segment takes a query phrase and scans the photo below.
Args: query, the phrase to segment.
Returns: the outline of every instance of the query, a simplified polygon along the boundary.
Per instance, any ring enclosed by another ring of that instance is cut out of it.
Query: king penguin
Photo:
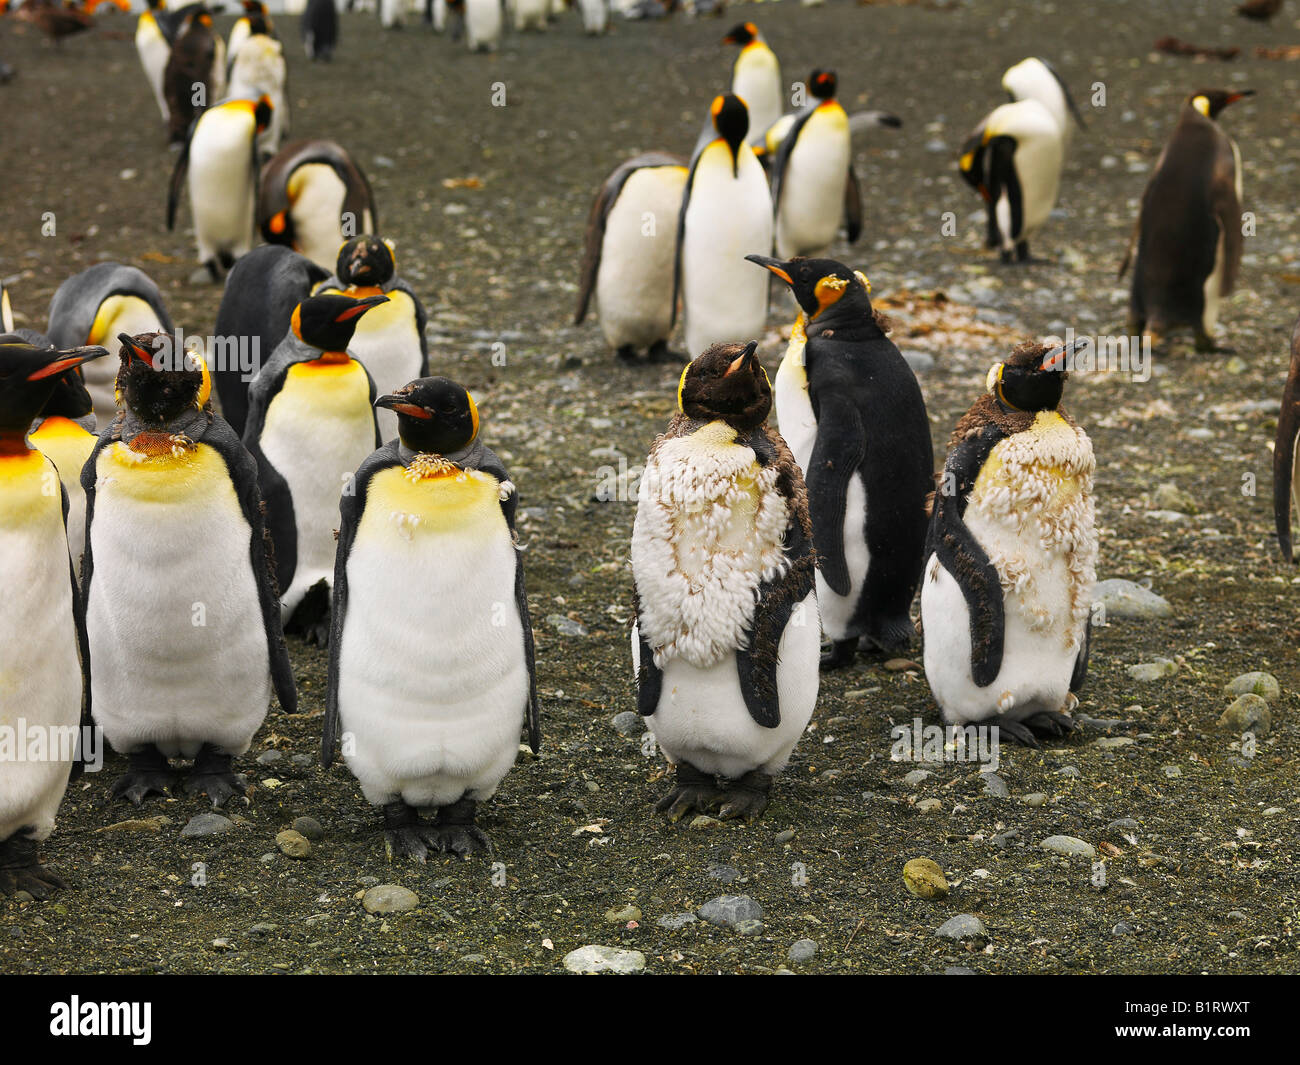
[[[869,647],[889,652],[905,649],[914,632],[909,612],[921,575],[927,526],[926,499],[933,485],[934,461],[928,416],[916,376],[887,335],[873,308],[865,276],[832,259],[796,259],[788,262],[749,256],[790,286],[800,310],[775,382],[775,400],[779,429],[805,476],[815,545],[819,561],[817,591],[823,629],[832,646],[822,668],[837,668],[851,664],[860,639]]]
[[[80,483],[80,474],[97,441],[96,424],[90,395],[79,373],[62,373],[57,379],[54,391],[29,430],[28,442],[48,457],[58,470],[68,504],[66,519],[68,547],[75,569],[79,574],[84,542],[85,518],[85,496]]]
[[[0,721],[9,731],[24,727],[29,735],[46,735],[45,758],[6,758],[0,777],[0,894],[11,895],[20,890],[42,900],[66,885],[40,862],[37,845],[49,837],[70,778],[80,768],[74,738],[78,726],[90,724],[90,659],[81,604],[65,547],[67,495],[50,489],[60,481],[50,459],[34,449],[23,439],[31,422],[47,402],[59,377],[85,362],[108,354],[102,347],[61,351],[0,338],[0,583],[7,591],[0,617]]]
[[[164,73],[171,53],[171,45],[160,25],[156,14],[164,8],[164,0],[147,0],[147,6],[138,18],[135,36],[135,44],[141,64],[164,121],[168,121],[169,113],[163,86]]]
[[[768,128],[780,118],[784,109],[784,97],[779,61],[754,22],[745,22],[737,25],[723,38],[723,42],[740,46],[741,51],[734,64],[731,92],[745,102],[749,110],[748,140],[751,145],[761,143]]]
[[[265,96],[271,104],[270,120],[258,139],[258,150],[263,158],[269,158],[277,151],[289,128],[287,67],[281,42],[272,35],[261,15],[253,13],[245,20],[251,27],[240,42],[238,50],[231,49],[228,79],[228,96],[256,101]]]
[[[97,345],[106,347],[112,357],[101,362],[92,361],[83,368],[84,379],[90,393],[97,425],[102,428],[112,421],[117,412],[114,365],[119,346],[118,335],[158,331],[173,332],[174,326],[157,285],[142,271],[135,267],[111,262],[94,265],[64,281],[56,291],[50,303],[46,333],[50,344],[57,348],[66,349],[84,345]]]
[[[253,17],[257,16],[262,24],[259,32],[266,34],[274,34],[270,14],[262,0],[240,0],[244,13],[235,22],[230,31],[227,47],[227,55],[232,62],[238,55],[240,48],[253,32]]]
[[[1220,300],[1232,292],[1242,256],[1242,168],[1239,147],[1215,121],[1226,106],[1254,94],[1253,90],[1234,92],[1203,90],[1193,93],[1185,103],[1174,131],[1158,160],[1144,192],[1133,239],[1119,273],[1122,277],[1135,248],[1128,326],[1135,333],[1150,333],[1156,342],[1171,330],[1188,327],[1194,331],[1198,351],[1213,351]]]
[[[339,30],[339,20],[335,0],[308,0],[300,25],[306,56],[312,60],[330,61],[337,46]]]
[[[363,364],[372,377],[377,393],[393,392],[405,383],[428,375],[427,315],[421,302],[408,282],[398,276],[394,249],[391,242],[375,236],[363,236],[348,241],[339,252],[334,275],[316,287],[315,295],[339,294],[358,299],[374,296],[387,296],[387,302],[373,307],[358,321],[349,348],[350,353]],[[377,413],[382,440],[391,440],[397,435],[397,416],[382,407]]]
[[[947,723],[998,725],[1003,736],[1037,747],[1039,736],[1060,736],[1074,727],[1069,715],[1086,674],[1097,547],[1092,489],[1095,460],[1089,437],[1060,406],[1072,350],[1028,341],[989,371],[986,392],[956,424],[941,482],[935,493],[921,597],[925,673]]]
[[[781,437],[763,424],[772,406],[771,386],[751,343],[714,345],[685,367],[678,387],[678,414],[652,445],[641,482],[631,544],[631,561],[635,590],[632,656],[638,684],[638,708],[677,775],[675,787],[655,807],[675,822],[693,809],[725,819],[758,817],[767,806],[772,780],[784,767],[813,713],[818,689],[818,633],[812,531],[804,482],[796,461]]]
[[[636,156],[621,164],[603,183],[592,205],[586,228],[583,265],[575,324],[581,324],[587,313],[593,291],[599,304],[601,329],[607,342],[623,362],[632,362],[639,350],[647,350],[651,362],[669,361],[668,339],[672,331],[677,227],[688,170],[682,158],[657,151]]]
[[[695,356],[714,343],[731,342],[737,337],[761,335],[767,319],[768,280],[744,266],[745,255],[770,253],[773,244],[773,213],[766,175],[745,140],[749,116],[744,102],[733,94],[717,97],[710,108],[716,136],[696,153],[687,179],[679,217],[674,295],[682,293],[688,354]]]
[[[503,25],[502,5],[500,0],[460,0],[461,20],[467,46],[471,52],[495,52],[500,44]]]
[[[322,760],[329,767],[339,735],[346,736],[345,758],[370,804],[381,807],[388,854],[425,859],[429,849],[463,855],[473,850],[492,851],[489,839],[475,823],[476,804],[491,797],[516,760],[522,725],[534,753],[541,742],[533,640],[522,563],[514,527],[519,495],[500,459],[478,439],[479,415],[466,389],[442,377],[419,379],[375,401],[399,416],[399,437],[371,454],[356,472],[355,490],[341,499]],[[437,810],[433,821],[421,819],[420,809]]]
[[[1040,57],[1030,57],[1010,67],[1003,75],[1002,86],[1013,101],[1032,99],[1038,100],[1051,112],[1063,135],[1063,150],[1068,151],[1073,137],[1074,125],[1084,126],[1083,119],[1063,79],[1048,61]]]
[[[1292,330],[1289,369],[1278,419],[1273,457],[1273,493],[1275,522],[1283,559],[1289,564],[1293,562],[1291,526],[1291,506],[1294,495],[1300,503],[1296,473],[1297,442],[1300,435],[1300,317]]]
[[[163,90],[168,109],[169,141],[173,144],[183,144],[194,119],[207,107],[212,105],[224,97],[226,61],[225,42],[213,31],[211,11],[203,2],[185,6],[183,22],[173,41],[164,71]]]
[[[350,237],[374,233],[378,222],[373,196],[365,175],[343,147],[329,140],[305,140],[286,144],[262,170],[257,206],[257,224],[266,242],[286,245],[303,254],[327,271],[333,269],[340,246]]]
[[[371,374],[347,351],[359,319],[373,308],[388,301],[383,295],[358,299],[336,294],[305,299],[292,314],[290,331],[251,383],[243,442],[256,461],[275,558],[275,569],[281,591],[281,615],[287,629],[305,631],[309,640],[323,643],[328,634],[328,595],[335,559],[334,520],[342,493],[353,490],[351,476],[381,443],[373,406],[376,394]]]
[[[188,187],[200,268],[190,277],[191,283],[206,280],[219,283],[235,261],[251,249],[253,241],[253,218],[258,180],[258,139],[271,122],[272,104],[265,95],[258,100],[233,99],[207,109],[196,120],[176,162],[170,182],[167,210],[167,230],[173,230],[182,187],[188,171]]]
[[[243,783],[232,772],[232,758],[244,754],[265,717],[273,688],[284,713],[296,712],[294,679],[282,634],[254,461],[209,403],[210,379],[202,360],[175,350],[171,335],[156,333],[120,337],[118,384],[125,408],[103,432],[81,474],[88,507],[82,584],[93,673],[94,717],[113,749],[128,756],[130,769],[113,785],[112,796],[138,804],[151,793],[164,794],[175,779],[171,758],[193,759],[184,790],[207,795],[215,806],[244,793]]]

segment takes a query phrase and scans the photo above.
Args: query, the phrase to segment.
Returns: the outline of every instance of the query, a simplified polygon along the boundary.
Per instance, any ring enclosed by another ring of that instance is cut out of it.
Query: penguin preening
[[[337,46],[339,25],[336,0],[308,0],[301,22],[301,32],[306,54],[312,60],[330,61]]]
[[[1296,475],[1297,437],[1300,432],[1300,317],[1291,334],[1291,351],[1289,369],[1278,419],[1273,457],[1273,497],[1275,521],[1282,557],[1288,564],[1293,562],[1291,527],[1291,505],[1298,488]]]
[[[602,185],[589,212],[584,244],[584,256],[575,325],[584,321],[594,291],[597,299],[601,328],[607,343],[625,363],[633,360],[638,350],[647,349],[650,361],[663,361],[672,358],[667,346],[674,319],[674,278],[678,221],[688,170],[683,158],[665,153],[650,151],[621,163]]]
[[[167,210],[167,230],[173,230],[180,194],[187,177],[200,268],[189,280],[220,282],[224,272],[251,249],[254,235],[253,223],[258,184],[258,138],[270,124],[273,109],[270,99],[264,96],[257,100],[233,99],[206,109],[195,121],[175,165],[170,182]]]
[[[211,11],[203,2],[186,6],[184,21],[172,44],[163,77],[163,90],[168,109],[169,141],[176,145],[184,141],[194,119],[206,108],[221,99],[225,90],[225,42],[213,31]]]
[[[375,236],[354,237],[340,249],[334,275],[314,288],[314,295],[339,294],[357,299],[385,295],[388,302],[371,307],[357,323],[348,350],[371,374],[377,393],[391,393],[406,383],[428,375],[427,313],[411,285],[399,276],[392,243]],[[398,417],[385,408],[379,408],[377,415],[382,440],[391,440],[397,435]]]
[[[118,335],[160,331],[172,333],[174,326],[157,285],[137,267],[108,262],[94,265],[61,283],[50,303],[46,333],[52,346],[63,349],[86,345],[102,345],[110,352],[110,359],[89,362],[81,370],[91,396],[97,424],[102,430],[117,414],[115,361],[120,345]]]
[[[67,503],[66,524],[69,553],[78,574],[84,545],[85,515],[85,496],[80,484],[80,474],[97,441],[96,423],[90,394],[79,373],[70,372],[59,375],[53,392],[28,432],[27,441],[48,457],[57,469]]]
[[[1052,65],[1042,57],[1030,57],[1012,66],[1003,74],[1002,85],[1014,102],[1029,99],[1039,100],[1051,113],[1063,135],[1063,149],[1068,150],[1072,139],[1075,125],[1084,126],[1083,119],[1064,81]]]
[[[737,44],[741,50],[733,67],[731,93],[743,100],[749,110],[749,127],[747,136],[751,145],[761,143],[768,128],[780,118],[784,109],[784,95],[779,62],[756,25],[752,21],[737,24],[723,39],[723,43]]]
[[[329,140],[302,140],[285,145],[262,170],[256,210],[257,225],[267,243],[288,245],[328,271],[333,268],[340,246],[349,238],[373,233],[378,223],[372,190],[363,172],[346,150]]]
[[[48,729],[47,757],[6,759],[0,777],[0,894],[11,895],[21,890],[41,900],[65,886],[60,877],[40,863],[37,845],[50,836],[68,781],[79,768],[73,743],[64,748],[59,739],[90,723],[90,660],[80,599],[66,548],[67,493],[49,491],[59,478],[50,459],[25,441],[27,430],[51,396],[59,379],[81,364],[108,354],[102,346],[61,352],[0,337],[0,585],[6,589],[5,608],[0,614],[0,675],[6,679],[0,694],[0,719],[13,728],[21,719],[33,734]]]
[[[184,790],[206,793],[215,806],[245,792],[232,770],[232,757],[244,754],[265,716],[273,688],[285,713],[296,712],[296,694],[268,557],[255,462],[209,402],[210,378],[200,358],[176,350],[170,334],[155,333],[120,337],[118,385],[126,408],[102,433],[81,475],[88,508],[82,582],[93,674],[94,717],[114,749],[129,756],[129,770],[113,786],[112,796],[139,804],[150,792],[163,794],[176,779],[171,758],[194,759]]]
[[[1097,554],[1092,487],[1095,461],[1089,437],[1059,406],[1072,350],[1028,342],[990,370],[986,392],[956,425],[939,489],[934,494],[921,601],[925,673],[947,723],[997,725],[1003,735],[1037,747],[1039,736],[1060,736],[1074,727],[1069,716],[1087,671],[1091,601]]]
[[[693,809],[725,819],[757,817],[767,807],[772,780],[785,766],[813,712],[818,690],[818,629],[811,525],[802,474],[783,439],[764,425],[772,403],[770,384],[751,343],[713,345],[684,368],[678,391],[679,412],[651,448],[640,487],[630,550],[635,592],[632,655],[638,686],[638,709],[676,773],[675,787],[655,807],[675,822]]]
[[[365,366],[350,355],[348,347],[360,317],[388,299],[380,295],[357,299],[341,295],[322,295],[305,299],[293,312],[290,331],[251,383],[243,443],[256,461],[280,590],[281,616],[287,630],[305,632],[308,639],[322,644],[328,636],[328,596],[335,560],[334,522],[340,494],[351,489],[351,477],[364,460],[381,444],[374,409],[375,385]]]
[[[861,640],[867,648],[895,652],[906,647],[914,632],[909,613],[923,567],[927,522],[926,501],[933,484],[933,452],[926,408],[915,375],[887,335],[872,306],[866,276],[830,259],[797,259],[787,262],[751,255],[750,261],[765,267],[789,286],[800,308],[774,387],[778,426],[804,475],[818,561],[817,597],[823,629],[833,649],[822,661],[823,669],[850,665]]]
[[[533,643],[521,553],[515,541],[517,491],[500,459],[478,440],[479,415],[467,390],[443,377],[419,379],[375,401],[399,416],[399,437],[370,455],[355,473],[354,490],[341,499],[322,760],[329,767],[339,735],[350,737],[343,753],[368,802],[382,808],[387,853],[424,860],[429,850],[458,854],[492,849],[489,839],[475,824],[476,804],[491,797],[516,760],[522,725],[534,753],[540,746],[540,716]],[[420,819],[420,809],[437,809],[433,822]]]
[[[714,343],[734,341],[738,337],[762,335],[767,319],[768,279],[745,266],[745,255],[770,253],[774,228],[770,193],[764,171],[745,140],[749,118],[745,103],[735,95],[718,96],[710,107],[716,136],[696,153],[686,183],[679,217],[673,306],[675,311],[678,291],[682,295],[688,355],[695,356]]]
[[[1239,148],[1215,120],[1226,106],[1253,95],[1254,91],[1199,90],[1187,98],[1172,136],[1164,147],[1144,191],[1136,227],[1120,271],[1121,278],[1132,259],[1133,267],[1128,326],[1134,333],[1148,333],[1157,341],[1170,331],[1188,326],[1194,331],[1197,350],[1214,350],[1219,304],[1233,290],[1242,255],[1242,170]]]
[[[247,418],[249,385],[255,375],[289,333],[293,310],[311,294],[313,288],[328,278],[328,272],[297,252],[281,245],[262,245],[237,261],[228,275],[216,321],[215,342],[238,355],[239,344],[249,345],[246,357],[233,358],[208,351],[208,365],[224,418],[241,439]]]

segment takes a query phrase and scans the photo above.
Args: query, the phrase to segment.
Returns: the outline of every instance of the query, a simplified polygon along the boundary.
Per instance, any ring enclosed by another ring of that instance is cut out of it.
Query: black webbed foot
[[[647,353],[648,362],[652,364],[684,364],[691,361],[689,356],[684,353],[671,350],[666,341],[660,340],[651,345]]]
[[[40,863],[36,841],[15,835],[0,843],[0,894],[9,896],[23,890],[38,900],[44,900],[66,887],[61,878]]]
[[[115,782],[110,793],[110,802],[125,798],[138,808],[144,799],[153,794],[166,796],[176,780],[176,774],[168,761],[155,746],[149,745],[128,754],[128,771]]]
[[[207,794],[214,808],[224,806],[232,797],[243,797],[246,792],[246,783],[232,771],[232,756],[218,751],[213,745],[204,744],[196,757],[192,769],[184,783],[184,789],[187,794]]]
[[[465,857],[476,851],[492,855],[493,849],[490,839],[475,823],[476,801],[471,799],[463,798],[457,802],[438,811],[434,828],[438,841],[438,849],[445,853],[452,853],[459,857]]]
[[[850,639],[832,642],[830,651],[822,655],[820,659],[820,670],[828,672],[838,670],[853,665],[858,645],[858,638]]]
[[[774,778],[760,771],[755,770],[726,785],[724,789],[725,798],[718,813],[719,820],[743,819],[751,822],[758,818],[766,809],[770,801],[770,792]]]
[[[655,803],[655,812],[666,815],[670,822],[676,823],[692,811],[709,814],[717,810],[728,797],[726,791],[718,785],[714,777],[699,770],[683,761],[677,765],[675,788]]]

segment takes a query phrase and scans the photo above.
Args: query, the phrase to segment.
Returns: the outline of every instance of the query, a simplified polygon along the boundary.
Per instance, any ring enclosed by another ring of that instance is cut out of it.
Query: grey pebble
[[[625,736],[633,736],[645,731],[644,718],[638,713],[634,711],[622,711],[612,719],[612,724],[616,731]]]
[[[1010,794],[1010,789],[1004,780],[995,773],[982,774],[985,786],[983,794],[997,798],[1007,798]]]
[[[797,941],[788,949],[787,956],[790,961],[799,964],[805,963],[811,960],[818,951],[818,943],[814,940],[805,938]]]
[[[1045,851],[1069,857],[1083,857],[1094,860],[1096,856],[1095,848],[1090,844],[1076,837],[1064,835],[1053,835],[1040,842],[1039,847]]]
[[[733,896],[723,895],[710,900],[697,909],[698,916],[709,923],[721,927],[734,927],[745,921],[761,919],[763,913],[761,905],[751,898],[744,895]]]
[[[1109,579],[1097,583],[1094,588],[1093,601],[1103,606],[1108,619],[1141,619],[1160,618],[1172,616],[1173,610],[1169,602],[1157,594],[1131,581],[1119,579]]]
[[[306,816],[295,818],[292,824],[292,829],[311,841],[315,842],[324,838],[325,833],[323,827],[313,818]]]
[[[988,934],[986,926],[978,917],[970,914],[961,914],[948,919],[936,932],[937,936],[960,941],[973,938],[986,938]]]
[[[697,923],[698,919],[693,913],[680,913],[662,916],[656,922],[658,926],[670,930],[678,930],[692,923]]]
[[[196,815],[185,825],[180,834],[183,837],[197,837],[214,835],[226,832],[234,828],[234,822],[222,815],[210,811]]]

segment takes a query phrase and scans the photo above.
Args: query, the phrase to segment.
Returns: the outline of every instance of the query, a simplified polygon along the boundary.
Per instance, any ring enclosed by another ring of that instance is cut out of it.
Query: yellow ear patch
[[[690,362],[684,368],[680,377],[677,392],[677,402],[679,410],[684,413],[683,402],[683,393],[685,381],[690,368]]]
[[[855,275],[863,285],[869,295],[873,289],[867,276],[861,270],[854,270]]]
[[[967,152],[961,156],[959,163],[960,170],[963,172],[968,172],[972,169],[974,161],[974,152]]]
[[[818,311],[812,316],[815,317],[842,297],[848,286],[848,281],[829,274],[817,282],[814,288],[814,296],[818,302]]]
[[[300,318],[301,304],[293,310],[291,317],[291,330],[295,337],[302,341],[301,328],[301,320]]]
[[[477,406],[472,396],[467,391],[467,398],[471,415],[472,423],[472,433],[471,442],[476,439],[479,432],[480,421]]]
[[[1203,95],[1196,95],[1191,102],[1193,107],[1202,114],[1208,117],[1210,110],[1210,103],[1208,98]]]

